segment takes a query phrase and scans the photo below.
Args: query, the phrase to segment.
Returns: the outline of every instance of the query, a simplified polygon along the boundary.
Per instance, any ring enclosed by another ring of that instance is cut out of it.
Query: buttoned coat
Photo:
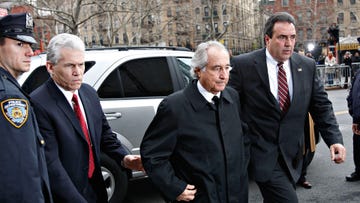
[[[282,117],[277,99],[273,95],[270,89],[269,79],[267,69],[265,48],[249,53],[234,57],[234,67],[230,75],[229,85],[233,87],[239,92],[243,117],[249,128],[249,135],[251,142],[251,154],[250,169],[253,174],[256,181],[265,182],[269,179],[280,154],[284,158],[286,165],[290,172],[293,181],[297,182],[301,172],[303,154],[304,136],[304,123],[307,112],[310,112],[313,119],[319,128],[322,137],[325,142],[329,146],[335,143],[343,143],[342,136],[334,114],[331,101],[328,98],[324,87],[317,74],[315,61],[307,57],[295,53],[289,58],[293,85],[293,94],[290,106],[286,114]]]
[[[228,87],[222,92],[219,107],[219,127],[216,123],[216,111],[198,91],[195,80],[184,89],[169,96],[162,101],[154,118],[146,132],[141,145],[141,154],[144,167],[151,180],[160,190],[168,200],[173,200],[184,191],[187,184],[195,185],[197,192],[194,202],[212,203],[239,202],[247,202],[248,194],[247,168],[248,156],[244,145],[245,137],[241,120],[238,95],[234,89]]]
[[[45,158],[44,149],[45,143],[43,138],[40,133],[36,120],[32,105],[29,101],[28,95],[22,91],[20,86],[14,77],[7,71],[4,68],[0,67],[0,132],[0,202],[12,202],[31,203],[35,202],[39,203],[48,202],[52,202],[51,198],[49,181]],[[22,112],[16,114],[16,107]],[[13,104],[13,109],[11,104]]]
[[[34,105],[39,125],[41,132],[44,137],[47,144],[45,150],[52,193],[55,201],[63,203],[68,202],[95,202],[96,198],[92,195],[95,194],[89,186],[88,172],[88,153],[89,155],[88,145],[85,136],[82,131],[80,124],[72,108],[64,95],[56,85],[52,79],[50,79],[37,89],[30,95]],[[82,84],[78,92],[82,102],[86,116],[90,136],[92,143],[95,165],[95,171],[92,178],[94,186],[97,186],[95,192],[98,198],[98,202],[107,202],[107,195],[105,189],[105,185],[101,174],[100,161],[100,151],[104,152],[120,164],[123,158],[127,153],[112,131],[102,110],[96,91],[90,86],[86,84]]]

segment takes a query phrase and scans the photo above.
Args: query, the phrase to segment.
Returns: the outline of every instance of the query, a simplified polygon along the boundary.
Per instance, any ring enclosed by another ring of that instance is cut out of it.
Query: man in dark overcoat
[[[192,60],[192,69],[197,79],[192,81],[184,90],[174,93],[163,100],[158,108],[157,113],[146,132],[141,145],[141,154],[144,167],[149,177],[154,184],[169,201],[184,201],[208,203],[236,203],[248,201],[248,190],[247,169],[248,155],[246,147],[246,139],[241,119],[239,98],[235,90],[226,86],[229,77],[230,65],[229,54],[222,44],[214,41],[210,41],[199,45]]]

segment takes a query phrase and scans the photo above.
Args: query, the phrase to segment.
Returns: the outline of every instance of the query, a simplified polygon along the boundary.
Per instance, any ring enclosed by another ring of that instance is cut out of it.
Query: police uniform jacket
[[[1,108],[0,123],[0,202],[4,203],[9,202],[34,203],[51,202],[49,183],[44,152],[44,147],[45,143],[39,131],[34,113],[30,103],[27,97],[22,91],[17,81],[7,71],[0,67],[0,108]]]

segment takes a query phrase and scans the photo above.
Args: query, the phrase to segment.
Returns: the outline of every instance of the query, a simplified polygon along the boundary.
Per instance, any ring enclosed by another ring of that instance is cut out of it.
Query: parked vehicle
[[[191,79],[190,70],[190,62],[193,52],[184,48],[168,47],[122,47],[118,48],[102,48],[86,50],[85,59],[85,72],[83,81],[96,89],[99,96],[103,110],[113,130],[117,135],[118,138],[130,153],[135,154],[139,154],[141,141],[145,131],[153,118],[160,102],[164,97],[172,93],[185,87]],[[127,171],[122,168],[106,155],[102,153],[101,158],[103,176],[107,186],[107,190],[110,202],[122,202],[126,194],[128,180],[146,177],[146,174],[140,171]],[[46,61],[46,54],[41,54],[36,56],[32,57],[31,67],[30,71],[23,74],[18,80],[20,84],[26,92],[30,93],[49,78],[45,65]]]

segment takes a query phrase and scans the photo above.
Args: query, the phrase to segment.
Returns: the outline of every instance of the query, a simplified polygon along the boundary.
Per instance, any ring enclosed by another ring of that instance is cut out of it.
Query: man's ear
[[[197,78],[200,78],[200,73],[198,73],[202,70],[198,67],[195,67],[194,70],[194,72]]]
[[[47,61],[46,64],[46,68],[48,72],[50,75],[51,76],[52,76],[54,65],[49,61]]]

